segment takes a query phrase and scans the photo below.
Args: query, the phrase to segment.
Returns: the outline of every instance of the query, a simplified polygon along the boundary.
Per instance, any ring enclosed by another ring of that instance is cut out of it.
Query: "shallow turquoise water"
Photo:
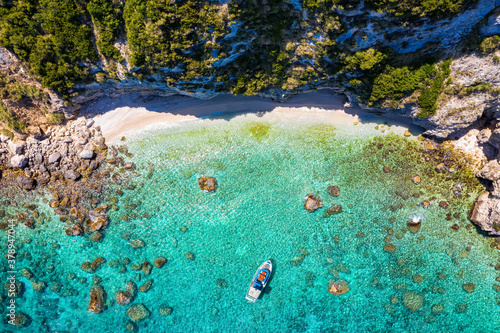
[[[52,220],[33,230],[17,226],[19,251],[27,251],[16,263],[18,269],[30,266],[39,279],[51,284],[58,282],[63,286],[61,292],[34,293],[28,279],[18,277],[26,286],[26,293],[18,301],[19,309],[33,317],[33,323],[22,332],[106,332],[125,331],[127,306],[113,304],[114,294],[139,274],[142,283],[152,277],[154,286],[146,293],[139,293],[133,304],[143,303],[151,312],[151,316],[136,325],[140,332],[385,332],[492,332],[500,329],[495,281],[498,252],[488,246],[492,242],[477,234],[466,219],[469,206],[480,187],[463,181],[464,190],[470,197],[454,198],[450,190],[461,179],[460,170],[449,175],[433,174],[429,179],[424,172],[433,173],[438,160],[422,164],[422,151],[410,156],[402,156],[407,139],[383,136],[374,140],[385,145],[380,149],[373,145],[372,131],[359,135],[349,135],[331,125],[271,121],[237,117],[230,121],[205,119],[132,136],[126,142],[138,171],[128,172],[136,189],[125,189],[122,196],[115,195],[118,186],[109,186],[108,201],[117,196],[119,211],[110,211],[111,222],[102,243],[93,243],[82,237],[66,237],[64,227],[41,200],[38,205]],[[98,315],[87,311],[92,274],[82,272],[80,265],[102,255],[108,262],[94,274],[102,278],[108,297],[108,309]],[[275,273],[265,295],[255,304],[246,304],[245,295],[250,280],[259,264],[271,257],[275,263]],[[108,266],[109,261],[130,258],[133,263],[151,262],[160,255],[169,259],[162,269],[154,268],[149,278],[127,265],[127,273]],[[402,305],[405,290],[420,293],[424,299],[422,307],[414,312]],[[324,207],[310,214],[302,207],[307,193],[316,193],[323,199]],[[215,193],[203,193],[196,182],[200,175],[215,176],[219,186]],[[328,282],[341,278],[348,282],[351,291],[339,297],[327,292]],[[419,233],[404,232],[408,216],[413,213],[425,218]],[[323,213],[333,202],[343,206],[342,213],[324,218]],[[147,247],[133,250],[124,238],[143,239]],[[334,199],[325,191],[329,185],[339,185],[341,195]],[[170,316],[160,317],[158,308],[170,305],[174,310]],[[387,235],[397,251],[389,254],[383,250]],[[422,184],[414,185],[408,177],[418,172],[423,176]],[[424,210],[418,203],[432,196],[431,208]],[[467,293],[461,287],[466,283],[475,283],[475,292]],[[454,311],[457,304],[468,304],[464,314]],[[445,211],[436,204],[443,199],[451,203]],[[411,278],[419,273],[424,280],[418,284]],[[450,220],[444,219],[447,212],[459,214]],[[227,281],[227,287],[217,285],[218,278]],[[461,227],[457,232],[449,229],[455,222]],[[195,260],[186,260],[187,252],[194,253]],[[382,166],[390,166],[391,173],[383,173]],[[406,201],[396,191],[408,194]],[[67,279],[70,273],[77,274],[75,279]],[[47,266],[54,266],[54,272],[47,272]],[[17,208],[9,207],[6,212],[15,212]]]

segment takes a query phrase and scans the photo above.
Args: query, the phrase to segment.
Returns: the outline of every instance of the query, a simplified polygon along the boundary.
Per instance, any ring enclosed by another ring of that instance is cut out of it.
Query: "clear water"
[[[438,153],[424,153],[420,141],[373,130],[375,124],[337,129],[334,125],[275,121],[251,117],[237,117],[229,121],[205,119],[134,135],[125,141],[138,171],[128,172],[135,189],[123,189],[123,196],[116,196],[117,186],[109,186],[106,203],[117,197],[119,211],[110,210],[111,223],[102,242],[93,244],[87,237],[69,237],[64,234],[64,226],[38,196],[37,209],[46,214],[46,222],[34,231],[18,225],[16,242],[23,255],[16,263],[17,269],[30,266],[39,280],[63,285],[60,292],[35,293],[27,279],[18,275],[18,280],[25,283],[26,291],[18,303],[18,309],[30,315],[34,322],[22,332],[108,332],[125,331],[127,307],[114,303],[114,294],[139,273],[142,283],[151,278],[155,281],[150,291],[139,294],[132,304],[143,303],[151,312],[151,317],[136,324],[140,332],[470,332],[492,332],[500,329],[495,281],[498,252],[489,246],[491,241],[478,234],[467,219],[469,207],[481,188],[468,171],[464,170],[443,174],[435,173]],[[259,264],[270,258],[274,261],[275,273],[264,295],[254,305],[244,301],[248,285]],[[93,275],[99,276],[107,293],[108,308],[101,314],[86,312]],[[155,267],[149,277],[127,265],[127,273],[108,266],[109,261],[128,258],[134,263],[150,262],[162,255],[169,260],[161,270]],[[412,291],[423,295],[423,306],[414,312],[403,305],[403,293]],[[219,188],[213,193],[203,193],[196,182],[200,175],[216,176]],[[306,193],[316,193],[323,199],[324,207],[310,214],[303,207]],[[351,291],[339,297],[328,293],[328,282],[340,278],[348,282]],[[94,274],[84,273],[79,266],[102,255],[108,261]],[[413,212],[423,217],[422,227],[416,235],[406,230],[406,224]],[[332,203],[342,204],[343,212],[328,217],[322,215]],[[147,245],[142,249],[132,249],[124,238],[141,238]],[[470,196],[453,197],[452,189],[459,181]],[[326,193],[329,185],[340,186],[340,197],[334,198]],[[173,314],[163,317],[159,315],[159,307],[173,306]],[[475,291],[467,294],[461,286],[466,283],[475,283]],[[397,248],[393,254],[383,251],[387,240]],[[416,172],[423,177],[420,185],[413,184],[410,179]],[[434,197],[428,210],[421,208],[420,201]],[[455,311],[456,304],[467,304],[466,312]],[[446,210],[437,206],[442,199],[451,204]],[[5,208],[11,215],[20,210],[20,206]],[[419,284],[412,279],[415,273],[424,277]],[[0,240],[5,250],[6,236],[2,231]],[[217,285],[217,279],[225,279],[227,287]],[[186,260],[187,252],[193,253],[196,260]],[[457,232],[449,228],[455,223],[461,226]],[[4,330],[19,330],[3,323]],[[431,162],[424,163],[423,156],[431,156]],[[382,171],[384,165],[392,169],[388,174]],[[446,213],[457,214],[447,220]],[[68,279],[70,273],[76,274],[76,278]],[[55,266],[51,273],[46,266]]]

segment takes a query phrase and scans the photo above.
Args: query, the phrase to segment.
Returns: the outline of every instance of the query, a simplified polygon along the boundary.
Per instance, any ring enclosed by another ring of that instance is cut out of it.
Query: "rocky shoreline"
[[[102,232],[110,222],[106,213],[108,209],[118,209],[110,205],[101,205],[103,191],[109,182],[124,185],[129,177],[123,173],[134,170],[134,164],[125,162],[124,156],[118,156],[119,152],[128,154],[125,146],[108,148],[99,126],[94,126],[94,120],[81,117],[63,126],[49,127],[46,132],[32,136],[10,138],[0,135],[1,195],[10,199],[3,202],[4,206],[12,205],[18,193],[36,191],[40,195],[51,193],[52,199],[43,199],[54,211],[60,221],[66,223],[66,235],[71,236],[90,234],[90,240],[99,241],[103,236]],[[38,214],[35,205],[29,205],[28,210],[14,217],[7,214],[7,218],[15,218],[17,224],[21,223],[30,228],[43,223],[43,217]],[[0,229],[8,229],[8,223],[4,221],[0,224]]]

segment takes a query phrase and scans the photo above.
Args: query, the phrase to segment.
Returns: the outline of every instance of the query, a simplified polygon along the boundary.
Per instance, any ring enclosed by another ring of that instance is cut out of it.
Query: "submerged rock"
[[[126,292],[129,293],[133,300],[135,298],[138,292],[138,288],[136,284],[132,281],[129,281],[126,286]]]
[[[142,265],[141,269],[145,276],[146,276],[150,275],[153,267],[148,261],[144,261]]]
[[[139,287],[139,291],[144,293],[149,291],[151,288],[153,284],[153,280],[151,279],[149,280],[147,280],[144,284]]]
[[[412,220],[409,220],[407,223],[407,228],[410,232],[415,233],[416,233],[420,230],[421,226],[421,220],[416,221]]]
[[[348,292],[350,288],[345,280],[341,279],[340,280],[334,281],[330,281],[328,287],[328,292],[334,295],[341,295]]]
[[[306,196],[305,200],[304,207],[307,211],[312,212],[322,207],[323,206],[321,198],[310,193]]]
[[[173,312],[173,307],[169,306],[167,306],[165,307],[159,308],[159,315],[162,316],[168,316],[172,314]]]
[[[130,240],[128,244],[134,249],[141,248],[145,247],[146,244],[145,243],[142,239],[132,239],[134,240]]]
[[[468,304],[462,303],[457,303],[454,308],[454,311],[457,313],[462,313],[466,312],[467,308],[468,308]]]
[[[163,257],[160,257],[156,258],[153,262],[154,266],[158,268],[161,268],[167,261],[167,259]]]
[[[324,213],[324,217],[328,217],[334,214],[336,214],[342,212],[342,206],[338,204],[334,204],[328,208]]]
[[[333,186],[328,186],[327,190],[328,194],[334,197],[335,197],[339,196],[340,192],[340,188],[338,186],[332,185]]]
[[[203,176],[198,179],[199,188],[200,187],[203,191],[210,192],[215,191],[217,187],[217,182],[215,178],[213,177],[209,177]]]
[[[395,252],[396,248],[393,244],[387,243],[389,244],[384,245],[383,250],[386,252],[391,253]]]
[[[129,292],[117,291],[115,294],[115,300],[118,304],[123,305],[127,305],[131,302],[132,298]]]
[[[469,293],[473,293],[475,289],[475,287],[474,283],[466,283],[468,284],[463,284],[463,290]]]
[[[7,316],[7,320],[12,322],[13,325],[19,327],[28,327],[32,322],[32,321],[31,317],[24,313],[25,312],[17,311],[14,318],[10,318],[10,316]]]
[[[150,315],[150,311],[142,304],[136,304],[132,306],[126,311],[126,315],[134,321],[141,321],[149,317]]]
[[[90,296],[88,310],[86,311],[91,311],[95,313],[99,313],[105,310],[106,294],[104,288],[99,285],[95,284],[91,287]]]
[[[47,286],[45,282],[41,281],[35,281],[31,283],[33,284],[32,285],[33,291],[40,293],[44,292]]]
[[[424,300],[424,294],[423,294],[419,292],[409,291],[405,291],[402,296],[402,301],[403,305],[412,311],[415,311],[419,309],[423,306]]]

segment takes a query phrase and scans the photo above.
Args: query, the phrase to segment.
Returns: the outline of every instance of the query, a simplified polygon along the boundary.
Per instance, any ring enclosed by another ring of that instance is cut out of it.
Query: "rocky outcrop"
[[[304,208],[309,212],[313,212],[318,209],[322,207],[323,205],[321,198],[318,196],[313,195],[315,194],[308,193],[305,199],[304,206]]]
[[[86,311],[90,311],[95,313],[99,313],[105,310],[106,297],[106,293],[103,287],[97,284],[95,284],[91,287],[90,296],[88,310]]]
[[[480,228],[484,231],[488,233],[489,235],[500,236],[500,198],[492,195],[488,192],[485,192],[478,197],[475,201],[469,215],[469,219]]]
[[[206,192],[212,192],[216,190],[217,186],[217,182],[215,178],[213,177],[211,177],[203,176],[198,179],[199,188]]]

